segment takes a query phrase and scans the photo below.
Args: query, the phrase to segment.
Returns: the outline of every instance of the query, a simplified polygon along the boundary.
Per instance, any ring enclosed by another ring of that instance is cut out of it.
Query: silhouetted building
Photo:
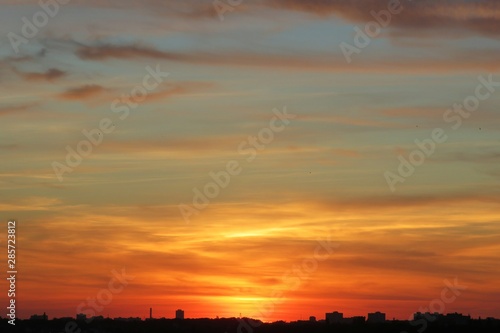
[[[316,317],[314,316],[310,316],[309,319],[310,322],[316,322]]]
[[[150,308],[150,312],[149,319],[152,319],[152,308]]]
[[[115,321],[134,322],[132,321],[142,321],[140,317],[130,317],[126,318],[122,317],[117,317],[119,318],[114,318]]]
[[[43,315],[36,315],[36,314],[31,316],[30,319],[31,320],[48,320],[48,317],[44,311]]]
[[[423,313],[419,312],[416,312],[413,317],[414,317],[414,320],[418,320],[422,319],[429,322],[433,322],[439,319],[443,319],[443,315],[442,315],[437,312],[432,313],[428,312]]]
[[[326,313],[326,322],[330,324],[343,322],[342,321],[343,319],[343,313],[340,313],[336,311],[335,311],[331,313]]]
[[[79,321],[84,321],[88,318],[86,318],[86,314],[84,314],[80,313],[76,315],[76,320]]]
[[[378,311],[374,313],[368,313],[368,315],[367,322],[372,323],[381,323],[385,322],[386,318],[386,314]]]
[[[365,322],[365,317],[363,316],[355,316],[351,318],[345,318],[348,319],[352,319],[351,323],[354,324],[364,324]]]
[[[458,313],[452,313],[444,315],[436,312],[433,313],[427,312],[424,313],[418,312],[414,314],[414,320],[424,320],[430,322],[437,322],[442,325],[468,325],[471,319],[470,315],[466,316]]]
[[[456,325],[465,325],[469,324],[471,317],[470,319],[470,315],[466,316],[463,315],[455,312],[456,313],[447,314],[445,317],[445,319],[447,324]]]
[[[176,309],[175,318],[178,319],[183,320],[184,318],[184,311],[180,309],[178,309],[177,311]]]

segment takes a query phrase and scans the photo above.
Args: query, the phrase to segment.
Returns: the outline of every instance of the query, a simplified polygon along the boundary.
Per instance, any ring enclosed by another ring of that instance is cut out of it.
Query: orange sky
[[[187,318],[249,316],[267,321],[324,318],[325,312],[338,311],[349,317],[379,310],[401,320],[441,303],[449,280],[466,287],[440,311],[499,317],[500,228],[498,152],[500,85],[498,49],[500,6],[494,1],[403,1],[403,10],[347,62],[341,43],[356,45],[356,30],[374,19],[370,11],[387,10],[387,1],[361,1],[349,5],[344,1],[248,0],[223,14],[223,21],[210,1],[128,1],[74,1],[64,6],[32,37],[12,45],[12,34],[23,36],[23,17],[31,18],[41,7],[25,0],[2,2],[1,24],[6,46],[0,50],[0,206],[1,220],[17,219],[18,316],[24,318],[45,312],[51,317],[74,316],[77,312],[114,317],[148,316],[151,306],[156,317],[173,317],[176,309],[182,308]],[[447,135],[409,176],[391,188],[386,178],[387,171],[398,175],[401,158],[410,159],[418,148],[415,142],[429,140],[437,128]],[[135,277],[106,304],[89,307],[91,300],[106,295],[116,270]],[[467,103],[478,93],[487,94],[469,114],[453,111],[454,104]],[[197,199],[197,192],[217,191],[207,199]],[[77,162],[72,152],[90,148]],[[216,185],[213,175],[228,174],[217,180],[228,185]],[[7,227],[0,230],[5,240]]]

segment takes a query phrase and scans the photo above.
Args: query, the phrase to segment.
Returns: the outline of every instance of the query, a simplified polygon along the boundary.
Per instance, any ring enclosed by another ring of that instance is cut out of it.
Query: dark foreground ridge
[[[330,322],[326,320],[317,320],[313,317],[306,321],[264,323],[258,320],[248,318],[194,319],[158,319],[124,318],[106,319],[102,317],[84,318],[56,318],[49,321],[46,315],[40,316],[34,316],[29,320],[16,319],[15,325],[8,324],[8,319],[1,319],[1,332],[46,333],[168,333],[286,333],[354,333],[358,332],[375,333],[493,333],[500,333],[500,320],[492,318],[482,319],[473,319],[467,316],[460,316],[460,320],[456,321],[457,314],[445,315],[429,314],[416,315],[415,319],[411,321],[394,320],[379,322],[366,322],[363,317],[354,317],[354,321]]]

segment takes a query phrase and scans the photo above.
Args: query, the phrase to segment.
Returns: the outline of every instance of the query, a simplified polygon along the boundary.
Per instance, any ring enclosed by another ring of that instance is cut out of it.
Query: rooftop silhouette
[[[49,319],[47,314],[39,315],[33,315],[28,319],[16,319],[16,325],[7,325],[8,319],[1,318],[2,325],[7,327],[6,332],[53,332],[76,333],[95,332],[119,333],[146,332],[150,333],[181,332],[211,332],[246,333],[301,332],[307,333],[316,332],[348,332],[421,333],[425,332],[432,333],[457,333],[479,332],[491,333],[500,331],[500,319],[492,318],[476,318],[458,313],[450,313],[446,314],[416,312],[413,316],[413,320],[386,320],[386,314],[378,311],[362,316],[344,317],[343,313],[336,311],[325,314],[325,319],[318,319],[311,315],[308,320],[300,320],[288,322],[280,321],[265,323],[259,320],[245,317],[219,318],[215,319],[205,318],[184,318],[184,310],[178,309],[171,318],[153,318],[151,308],[148,317],[143,319],[139,317],[117,318],[105,318],[101,316],[88,317],[84,314],[76,314],[74,318],[70,317]]]

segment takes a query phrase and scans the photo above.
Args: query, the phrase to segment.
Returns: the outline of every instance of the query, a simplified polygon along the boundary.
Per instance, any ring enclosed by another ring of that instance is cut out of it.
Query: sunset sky
[[[350,317],[380,310],[390,318],[405,319],[440,302],[448,280],[465,287],[442,311],[500,318],[500,135],[500,3],[496,1],[403,0],[395,8],[386,0],[243,0],[239,1],[165,0],[50,1],[45,10],[34,0],[0,0],[0,205],[3,245],[9,218],[17,221],[18,317],[46,312],[50,318],[75,315],[79,310],[91,314],[86,302],[107,288],[115,270],[135,277],[94,315],[147,317],[151,306],[155,317],[173,317],[176,309],[183,309],[187,318],[250,316],[264,321],[305,319],[337,310]],[[213,174],[230,176],[219,178],[225,187],[214,183]],[[376,15],[386,26],[370,24]],[[8,302],[2,282],[2,304]],[[367,35],[358,31],[379,26]],[[91,153],[77,155],[90,147]]]

